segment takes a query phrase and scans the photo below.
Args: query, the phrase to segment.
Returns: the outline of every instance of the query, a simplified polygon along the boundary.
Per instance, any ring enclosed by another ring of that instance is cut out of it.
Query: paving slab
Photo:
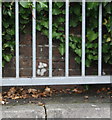
[[[3,105],[2,108],[2,118],[36,118],[34,119],[39,118],[45,118],[45,111],[43,107],[41,106],[39,106],[35,104],[26,104],[22,105],[14,105],[16,106],[11,105],[7,106],[9,105]]]
[[[104,118],[104,120],[110,119],[111,114],[112,110],[111,109],[112,107],[111,102],[110,95],[104,94],[99,94],[101,95],[94,93],[85,93],[83,94],[68,94],[56,95],[43,100],[46,105],[47,113],[47,118],[52,119],[60,118],[62,119],[69,118],[73,118],[78,120],[78,118],[83,118],[83,120],[89,118],[96,118],[96,120],[102,118]],[[85,96],[89,97],[87,98],[89,99],[85,99]]]
[[[65,104],[48,104],[46,105],[47,113],[47,118],[110,118],[110,104],[104,103],[102,104],[98,103],[100,104],[96,103],[98,104],[94,103],[95,104],[91,103],[79,103],[69,104],[65,103],[67,104],[63,103]]]
[[[61,119],[65,120],[65,118],[68,120],[71,118],[72,118],[75,120],[81,120],[81,118],[83,118],[82,120],[87,120],[88,117],[91,120],[94,118],[97,118],[94,120],[111,120],[110,117],[112,117],[112,104],[111,106],[112,100],[112,96],[108,94],[103,92],[104,93],[97,94],[93,89],[90,91],[79,94],[72,93],[68,94],[66,93],[58,94],[54,94],[50,97],[40,98],[34,98],[28,99],[22,100],[24,99],[12,100],[8,100],[8,105],[4,105],[3,108],[3,117],[7,117],[7,118],[11,117],[16,118],[32,118],[32,119],[33,120],[33,118],[44,118],[47,114],[47,119],[44,120],[50,120],[54,119],[57,120]],[[36,105],[39,101],[45,104],[45,108],[41,106]],[[31,104],[31,103],[35,103],[36,104]],[[45,110],[46,107],[46,112]],[[100,119],[101,118],[103,119]]]

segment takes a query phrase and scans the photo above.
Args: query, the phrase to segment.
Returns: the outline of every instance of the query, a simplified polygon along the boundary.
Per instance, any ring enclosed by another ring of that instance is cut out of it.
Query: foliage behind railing
[[[92,63],[97,62],[98,58],[98,11],[99,7],[98,7],[100,3],[89,3],[91,2],[87,3],[86,16],[86,67],[89,67]],[[13,2],[11,3],[3,3],[3,67],[6,62],[10,62],[11,58],[14,56],[15,46],[15,25],[16,23],[14,22],[15,18],[15,6]],[[103,35],[102,33],[103,39],[103,59],[104,63],[112,64],[112,7],[112,3],[103,3]],[[61,55],[63,56],[65,52],[65,3],[63,2],[55,2],[57,3],[53,3],[53,12],[52,10],[53,18],[53,40],[57,40],[61,42],[60,43],[59,50]],[[36,29],[41,32],[46,36],[48,37],[49,19],[49,14],[48,12],[49,8],[48,3],[37,2],[37,8],[36,6],[37,14],[37,22]],[[32,3],[28,2],[20,2],[20,14],[19,12],[20,20],[20,31],[26,32],[25,31],[25,26],[31,23],[32,19],[32,7],[33,9]],[[74,28],[76,31],[78,27],[81,27],[82,21],[82,3],[70,3],[70,31]],[[69,45],[70,49],[74,52],[75,56],[74,60],[78,63],[82,62],[81,61],[81,35],[79,36],[76,35],[71,32],[70,32],[69,39]]]

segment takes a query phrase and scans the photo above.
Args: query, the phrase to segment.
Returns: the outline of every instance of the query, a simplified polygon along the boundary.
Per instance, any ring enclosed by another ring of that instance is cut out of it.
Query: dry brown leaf
[[[70,91],[72,89],[66,89],[66,91]]]
[[[108,90],[110,90],[109,86],[107,89]]]
[[[85,99],[88,99],[90,97],[88,96],[84,96]]]
[[[0,93],[0,101],[2,101],[2,93]]]
[[[107,92],[107,94],[111,94],[112,92]]]
[[[106,93],[107,89],[106,88],[102,88],[101,91],[105,91]]]
[[[32,88],[28,89],[28,93],[34,93],[38,91],[35,89],[30,89]]]
[[[28,94],[27,94],[25,94],[21,96],[19,97],[25,99],[30,97],[29,96]]]
[[[51,88],[47,87],[45,88],[45,92],[42,93],[46,94],[44,95],[51,96],[53,92],[52,92]]]
[[[51,88],[47,87],[45,88],[45,92],[51,92]]]
[[[34,98],[38,98],[40,96],[38,95],[34,95],[33,93],[32,97]]]
[[[10,91],[13,95],[16,91],[15,87],[11,87],[13,88],[10,88],[9,93]]]
[[[12,96],[14,95],[16,91],[15,87],[11,87],[13,88],[10,88],[7,94],[8,98],[14,97]]]
[[[42,92],[44,93],[39,93],[38,96],[41,97],[46,97],[46,92]]]
[[[98,94],[102,91],[99,90],[97,90],[97,94]]]
[[[21,98],[19,96],[15,96],[15,97],[11,99],[16,99],[14,100]]]
[[[39,107],[40,106],[44,106],[45,105],[41,102],[38,102]]]
[[[82,90],[79,90],[75,88],[76,89],[71,90],[74,92],[79,94],[83,92]]]

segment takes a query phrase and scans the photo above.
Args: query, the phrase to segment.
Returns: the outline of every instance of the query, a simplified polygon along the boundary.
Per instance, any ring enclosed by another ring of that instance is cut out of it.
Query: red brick
[[[20,45],[31,45],[32,43],[32,38],[30,34],[26,34],[24,35],[20,35]]]
[[[36,35],[37,41],[37,45],[48,45],[49,43],[49,39],[45,36],[40,33],[40,32],[37,32],[37,37]]]
[[[28,58],[24,57],[20,57],[20,68],[31,68],[32,66],[32,61],[31,57]]]
[[[24,56],[27,57],[25,56],[31,57],[32,55],[32,50],[31,46],[20,46],[20,56]]]
[[[20,77],[32,77],[32,69],[30,68],[22,68],[24,69],[20,69]]]
[[[63,69],[53,69],[53,76],[65,76],[65,70]]]
[[[69,75],[72,76],[80,76],[81,74],[81,70],[79,69],[70,69],[69,71]]]
[[[6,68],[5,70],[4,68],[4,72],[3,76],[6,77],[15,77],[16,75],[16,69],[14,68]]]

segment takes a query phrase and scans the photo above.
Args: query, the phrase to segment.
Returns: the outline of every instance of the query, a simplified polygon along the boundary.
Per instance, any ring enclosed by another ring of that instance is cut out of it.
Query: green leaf
[[[81,49],[75,49],[75,53],[79,55],[81,57],[82,52]]]
[[[14,35],[15,33],[14,29],[7,29],[7,34]]]
[[[71,42],[70,41],[69,46],[74,50],[76,48],[76,44],[74,44]]]
[[[61,23],[65,22],[65,18],[61,16],[57,18],[57,22]]]
[[[76,27],[77,26],[79,21],[78,17],[71,17],[70,22],[70,27]]]
[[[86,59],[85,64],[86,62],[86,67],[90,67],[91,61],[88,59]]]
[[[103,49],[103,53],[108,53],[109,52],[109,48],[108,44],[103,44],[103,48],[101,49]]]
[[[8,41],[8,42],[3,44],[3,48],[10,48],[12,52],[13,50],[14,52],[14,45],[15,45],[14,41]]]
[[[107,4],[106,7],[106,12],[109,14],[111,14],[112,12],[111,6],[110,5],[112,4]]]
[[[64,43],[61,43],[59,47],[59,51],[62,56],[64,55],[65,51],[65,47]]]
[[[48,34],[49,34],[47,29],[45,29],[42,31],[44,35],[48,36]]]
[[[88,40],[92,41],[97,39],[98,35],[98,34],[93,31],[89,30],[87,32],[87,36]]]
[[[60,8],[65,4],[62,2],[56,2],[55,4]]]
[[[81,6],[79,4],[75,4],[74,7],[72,7],[74,13],[78,16],[80,16],[81,12]],[[75,10],[74,8],[75,6]]]
[[[40,24],[37,24],[36,29],[39,31],[41,31],[42,27]]]
[[[7,62],[11,62],[10,61],[12,57],[12,55],[10,54],[5,54],[7,55],[3,55],[3,57]]]
[[[93,60],[98,60],[98,55],[94,55],[96,56],[93,56]]]
[[[24,8],[29,8],[29,2],[20,2],[20,5]]]
[[[81,61],[81,58],[77,56],[76,55],[75,60],[79,65]]]
[[[9,26],[9,23],[7,22],[3,22],[3,26],[6,28],[10,27]]]
[[[100,4],[96,2],[88,2],[87,5],[87,9],[90,10],[94,8],[98,8],[96,7]]]
[[[53,15],[57,15],[61,14],[61,10],[58,8],[53,8],[52,13]]]
[[[8,11],[8,15],[11,16],[12,15],[11,11]]]
[[[47,4],[43,2],[39,2],[39,3],[42,9],[43,8],[48,8],[48,5]]]
[[[87,57],[90,61],[91,60],[93,59],[93,55],[92,54],[88,54]]]
[[[48,29],[49,28],[49,24],[48,21],[41,21],[41,23],[40,24],[44,26],[44,27]]]
[[[106,64],[109,60],[110,58],[110,56],[106,56],[108,55],[104,56],[104,60]]]

